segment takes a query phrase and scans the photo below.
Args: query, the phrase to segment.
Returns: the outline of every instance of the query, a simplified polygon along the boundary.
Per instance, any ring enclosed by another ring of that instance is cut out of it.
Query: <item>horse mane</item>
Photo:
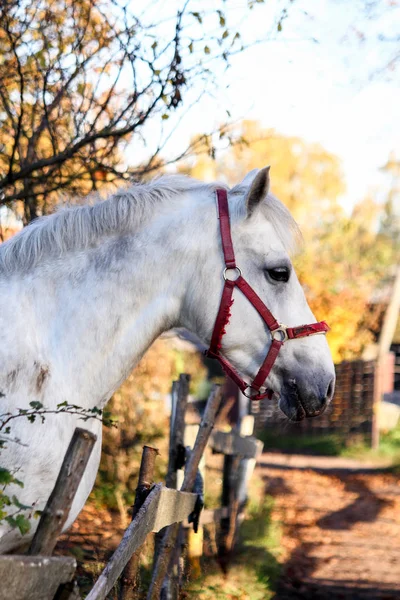
[[[0,270],[10,273],[29,270],[36,266],[44,256],[61,256],[68,251],[88,249],[102,237],[133,232],[154,216],[156,208],[173,200],[183,193],[193,191],[214,191],[219,187],[230,189],[225,184],[217,183],[208,184],[182,175],[165,175],[146,183],[136,183],[121,189],[104,200],[96,196],[89,197],[89,203],[78,205],[61,205],[53,214],[39,218],[0,246]],[[287,209],[276,198],[268,196],[268,201],[262,204],[265,215],[271,222],[285,246],[290,249],[298,231],[297,225]],[[236,194],[240,189],[238,185],[231,193]]]

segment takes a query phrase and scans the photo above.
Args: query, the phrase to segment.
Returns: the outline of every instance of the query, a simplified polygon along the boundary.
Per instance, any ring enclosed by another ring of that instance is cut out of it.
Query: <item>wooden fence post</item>
[[[232,454],[224,456],[223,478],[222,501],[221,500],[222,507],[228,509],[228,515],[221,518],[220,523],[220,539],[218,547],[218,561],[224,573],[227,573],[229,563],[235,541],[237,530],[238,520],[248,496],[247,485],[255,466],[257,457],[262,450],[262,444],[251,438],[254,445],[254,452],[249,459],[244,446],[244,442],[249,443],[249,439],[254,430],[254,416],[250,415],[246,415],[241,420],[235,436],[238,441],[241,441],[242,449],[240,447],[232,448]]]
[[[220,523],[220,540],[218,546],[218,561],[224,573],[227,573],[230,556],[233,546],[236,529],[236,523],[239,507],[237,495],[238,483],[238,478],[240,462],[240,456],[236,455],[225,455],[223,469],[223,482],[221,504],[228,509],[228,515],[221,518]]]
[[[400,267],[398,265],[392,293],[388,307],[385,313],[378,344],[377,362],[375,372],[374,394],[373,413],[372,440],[372,448],[379,449],[379,417],[378,413],[380,408],[383,390],[382,380],[383,378],[382,374],[384,363],[384,357],[389,352],[399,315],[400,305]]]
[[[178,381],[174,381],[172,386],[171,399],[170,433],[169,450],[169,456],[166,480],[166,487],[176,489],[178,489],[178,471],[183,467],[185,459],[185,443],[184,439],[185,431],[185,418],[189,393],[190,375],[186,374],[180,374]],[[180,551],[177,550],[172,558],[169,571],[170,575],[163,583],[160,597],[170,600],[175,595],[173,589],[176,588],[176,582],[178,575],[176,572],[179,568]],[[155,537],[155,562],[156,562],[159,551],[165,533],[162,529]]]
[[[154,476],[155,462],[156,458],[159,453],[157,449],[148,446],[144,446],[142,456],[134,504],[132,508],[132,521],[147,498],[150,489],[154,482]],[[136,591],[137,585],[137,573],[139,565],[140,553],[138,549],[132,556],[125,568],[121,576],[120,587],[119,600],[133,600],[137,595]]]
[[[218,386],[214,386],[209,398],[192,453],[186,466],[184,480],[180,491],[190,492],[193,488],[196,479],[198,467],[214,424],[216,414],[220,404],[222,396],[221,390]],[[155,563],[152,580],[147,598],[149,600],[159,600],[160,592],[170,561],[171,554],[174,548],[179,529],[180,524],[178,523],[168,527],[165,533],[162,544]]]
[[[170,442],[169,447],[169,454],[168,469],[166,479],[166,487],[177,489],[177,471],[184,465],[184,452],[185,418],[189,392],[190,375],[185,374],[181,374],[178,381],[173,382],[171,398]]]
[[[201,573],[200,562],[200,558],[203,553],[203,549],[204,529],[202,525],[198,524],[197,531],[196,533],[192,527],[185,532],[187,535],[187,554],[190,572],[195,578],[199,577]],[[199,429],[199,425],[196,424],[186,425],[185,434],[185,446],[192,449],[194,445]],[[205,455],[203,454],[199,464],[199,474],[201,478],[199,481],[200,485],[202,484],[201,494],[204,496],[205,468]]]
[[[248,483],[254,471],[256,465],[256,461],[259,455],[263,451],[261,446],[253,458],[243,458],[240,463],[237,486],[237,494],[239,505],[239,511],[247,501],[248,495]],[[252,436],[254,432],[255,420],[254,415],[244,415],[240,421],[239,432],[241,436],[246,437]]]
[[[60,534],[69,514],[73,500],[83,475],[97,437],[93,433],[80,428],[76,428],[66,453],[54,488],[47,502],[28,552],[29,555],[42,555],[51,556]]]
[[[197,537],[200,532],[198,531],[196,535],[191,527],[188,531],[184,530],[182,524],[180,524],[174,551],[172,553],[170,564],[167,575],[163,582],[160,597],[161,600],[178,600],[183,575],[184,565],[183,549],[186,544],[188,547],[188,556],[190,556],[190,546],[191,534]],[[182,436],[182,443],[185,450],[185,460],[188,460],[188,449],[193,449],[200,425],[187,425],[183,422],[184,431],[179,430],[179,436]],[[175,471],[176,476],[175,479],[176,488],[179,489],[183,483],[184,472],[179,463],[178,464],[179,469]],[[204,462],[204,454],[200,461],[199,470]],[[184,409],[186,413],[186,403]]]

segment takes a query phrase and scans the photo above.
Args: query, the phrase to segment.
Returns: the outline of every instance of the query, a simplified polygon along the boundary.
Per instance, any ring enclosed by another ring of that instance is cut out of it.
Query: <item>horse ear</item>
[[[247,216],[250,217],[254,211],[261,201],[265,198],[269,191],[270,181],[269,174],[270,168],[269,166],[260,170],[257,174],[252,183],[249,191],[246,198]]]

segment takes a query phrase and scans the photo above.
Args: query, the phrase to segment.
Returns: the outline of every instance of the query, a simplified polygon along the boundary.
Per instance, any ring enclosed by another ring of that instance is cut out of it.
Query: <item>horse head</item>
[[[187,296],[191,314],[189,327],[210,347],[209,356],[218,359],[248,397],[262,397],[268,394],[267,389],[272,390],[279,399],[279,407],[292,421],[321,414],[333,396],[335,377],[334,368],[325,335],[313,335],[324,333],[328,328],[325,323],[316,323],[293,267],[289,254],[290,243],[296,232],[296,225],[286,208],[273,196],[269,194],[269,168],[251,171],[240,184],[228,192],[221,192],[227,199],[228,219],[224,218],[219,205],[202,225],[208,232],[207,250],[201,260],[201,267],[195,270]]]

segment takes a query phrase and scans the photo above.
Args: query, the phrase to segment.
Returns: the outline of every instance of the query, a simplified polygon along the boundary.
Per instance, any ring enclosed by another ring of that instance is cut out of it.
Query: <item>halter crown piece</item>
[[[256,293],[243,277],[240,269],[236,264],[231,234],[228,200],[226,189],[216,189],[217,203],[221,237],[225,266],[223,271],[224,285],[220,305],[216,319],[209,349],[205,352],[208,357],[218,360],[225,372],[238,386],[244,395],[252,400],[260,400],[264,398],[271,398],[274,392],[270,389],[260,391],[270,372],[281,348],[287,340],[318,334],[324,334],[330,329],[324,321],[316,323],[294,327],[287,327],[279,323]],[[245,382],[239,374],[221,353],[222,343],[222,338],[225,333],[231,315],[230,310],[233,303],[233,291],[235,287],[239,288],[259,314],[270,330],[272,341],[265,359],[251,384]],[[228,278],[228,271],[235,272],[234,279]]]

